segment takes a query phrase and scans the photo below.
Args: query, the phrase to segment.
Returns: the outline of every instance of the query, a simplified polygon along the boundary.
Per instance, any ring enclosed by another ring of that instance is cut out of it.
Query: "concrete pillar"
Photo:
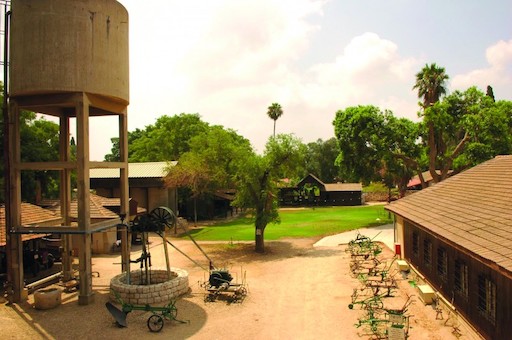
[[[119,146],[120,162],[124,163],[125,167],[120,169],[120,213],[126,216],[124,221],[127,225],[130,219],[129,198],[129,189],[128,180],[129,176],[128,171],[128,157],[127,114],[126,113],[119,115]],[[130,265],[130,256],[131,242],[127,228],[123,227],[121,230],[121,243],[122,271],[127,273],[127,277],[129,281]]]
[[[60,191],[61,213],[63,220],[62,224],[65,226],[71,226],[71,220],[69,214],[71,202],[71,170],[66,168],[60,171]],[[62,265],[63,281],[65,282],[74,278],[72,264],[72,259],[71,255],[72,247],[71,235],[61,234],[61,240],[63,249],[62,260]],[[70,139],[69,118],[66,116],[60,116],[60,123],[59,148],[60,161],[70,161]]]
[[[23,256],[23,247],[22,236],[19,234],[13,234],[9,233],[9,229],[16,228],[21,225],[21,176],[19,166],[21,157],[20,144],[20,134],[19,123],[20,109],[16,102],[12,101],[9,107],[9,128],[9,154],[10,164],[8,186],[9,184],[9,193],[10,197],[5,198],[10,201],[6,205],[6,243],[8,271],[8,281],[11,285],[10,299],[14,302],[19,302],[27,298],[27,293],[24,287]]]
[[[80,240],[79,249],[79,276],[80,280],[79,297],[79,305],[86,305],[93,301],[92,280],[92,259],[91,242],[90,199],[90,170],[89,147],[89,102],[86,95],[82,93],[82,100],[76,103],[77,131],[77,179],[78,223],[78,229],[83,232],[78,239]]]

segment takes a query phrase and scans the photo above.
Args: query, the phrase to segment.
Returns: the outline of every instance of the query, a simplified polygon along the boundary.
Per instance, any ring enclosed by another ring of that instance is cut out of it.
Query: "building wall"
[[[177,213],[177,205],[176,188],[150,187],[129,187],[129,196],[137,202],[139,207],[146,208],[148,212],[160,206],[165,206]],[[120,197],[120,193],[119,188],[98,187],[95,188],[97,195],[108,197]]]
[[[176,192],[174,189],[156,188],[148,188],[148,204],[147,202],[148,211],[150,211],[157,207],[164,206],[169,208],[177,214],[176,196]]]
[[[510,306],[512,306],[512,279],[504,275],[482,260],[471,253],[457,248],[438,236],[425,230],[409,221],[404,222],[404,257],[410,263],[426,278],[428,282],[448,300],[452,302],[456,309],[487,339],[508,339],[512,333],[512,312]],[[486,303],[493,303],[489,300],[495,300],[495,317],[481,310],[481,306]],[[485,295],[484,290],[489,290],[491,285],[495,288],[494,299],[490,298],[484,303],[481,297]],[[443,259],[446,259],[446,273],[443,274]],[[482,284],[481,278],[485,278],[486,282]],[[428,255],[430,251],[430,262]]]

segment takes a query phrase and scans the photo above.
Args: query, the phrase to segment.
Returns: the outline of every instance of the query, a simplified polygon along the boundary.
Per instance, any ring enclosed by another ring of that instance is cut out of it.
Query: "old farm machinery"
[[[200,285],[206,289],[205,301],[214,301],[218,296],[226,294],[231,302],[241,302],[247,294],[247,290],[245,286],[245,278],[243,284],[233,283],[233,277],[228,270],[215,268],[212,261],[191,235],[186,226],[179,222],[172,210],[165,207],[154,208],[150,213],[138,216],[129,226],[130,232],[140,234],[142,251],[140,257],[134,260],[130,260],[131,264],[140,263],[140,271],[134,275],[128,269],[125,281],[130,285],[150,285],[154,283],[157,276],[152,270],[151,256],[148,246],[148,233],[153,232],[160,236],[163,241],[167,271],[167,278],[171,278],[172,274],[169,262],[168,244],[199,267],[208,272],[209,279]],[[150,316],[147,321],[147,325],[150,331],[157,332],[163,328],[164,320],[182,321],[176,319],[177,311],[174,299],[170,299],[165,306],[154,306],[148,303],[135,303],[123,301],[117,292],[113,291],[116,300],[121,306],[122,310],[108,301],[105,306],[114,317],[118,325],[126,328],[126,315],[133,310],[151,312]],[[174,230],[178,226],[184,230],[187,235],[210,263],[207,268],[193,259],[168,240],[165,234],[166,230]]]
[[[223,295],[226,296],[229,302],[241,302],[247,296],[247,289],[245,283],[245,276],[242,272],[242,283],[232,283],[233,278],[229,271],[225,270],[214,270],[210,272],[209,279],[200,284],[207,292],[204,298],[205,302],[214,302],[218,297]]]
[[[164,320],[170,320],[177,321],[181,323],[186,323],[186,321],[178,320],[177,315],[178,311],[175,305],[176,301],[172,299],[166,306],[152,306],[148,304],[142,305],[131,304],[124,302],[116,292],[115,293],[117,302],[122,305],[122,309],[120,310],[110,302],[105,303],[108,310],[114,317],[119,327],[127,327],[126,316],[133,311],[140,311],[151,312],[151,314],[147,320],[147,327],[152,332],[160,332],[164,325]]]
[[[163,240],[195,264],[209,273],[208,279],[199,284],[206,291],[204,302],[214,302],[218,297],[223,296],[230,302],[242,302],[247,295],[247,291],[245,273],[241,273],[242,279],[242,283],[237,283],[233,282],[233,277],[227,269],[221,269],[214,266],[212,260],[193,238],[187,227],[178,221],[170,209],[163,207],[158,207],[150,213],[152,219],[164,224],[169,228],[178,226],[182,229],[194,244],[198,248],[208,261],[209,265],[208,269],[203,266],[183,252],[169,241],[162,230],[155,232],[161,236]]]
[[[362,313],[355,326],[363,330],[362,336],[368,336],[372,339],[406,339],[409,331],[409,320],[410,316],[407,312],[408,306],[413,302],[410,295],[400,308],[391,308],[388,302],[388,298],[393,297],[393,292],[398,288],[397,277],[398,271],[392,269],[396,257],[390,261],[382,259],[382,247],[371,238],[358,233],[355,239],[349,242],[345,250],[351,254],[350,269],[351,276],[358,279],[360,286],[354,289],[351,303],[347,306],[351,310],[358,306]]]

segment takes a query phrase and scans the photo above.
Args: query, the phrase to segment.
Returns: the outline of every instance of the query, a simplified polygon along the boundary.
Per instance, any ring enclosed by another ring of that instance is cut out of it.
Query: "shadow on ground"
[[[310,243],[303,246],[294,246],[292,242],[286,241],[267,241],[265,244],[265,253],[256,253],[254,244],[250,243],[218,244],[214,244],[204,245],[205,250],[210,256],[221,260],[227,258],[234,262],[245,263],[278,261],[295,257],[325,257],[335,255],[341,252],[343,249],[329,248],[313,248]]]
[[[207,314],[203,307],[192,300],[193,296],[185,296],[179,299],[176,304],[178,312],[177,319],[185,321],[185,323],[166,320],[163,329],[158,333],[151,333],[147,326],[147,320],[153,314],[145,311],[133,311],[126,316],[127,328],[119,327],[116,323],[114,318],[108,311],[104,304],[109,300],[108,293],[104,290],[97,290],[94,298],[94,302],[85,306],[79,306],[77,302],[77,293],[62,294],[62,304],[55,308],[47,310],[36,310],[31,303],[27,302],[6,306],[7,311],[25,324],[23,338],[40,339],[125,339],[144,338],[150,336],[157,338],[167,338],[171,336],[179,338],[189,338],[201,330],[207,319]],[[115,305],[120,309],[120,305]]]

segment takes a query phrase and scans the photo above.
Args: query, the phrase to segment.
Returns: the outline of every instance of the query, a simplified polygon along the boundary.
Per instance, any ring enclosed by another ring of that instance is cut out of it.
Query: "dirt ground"
[[[358,306],[349,310],[353,289],[360,286],[359,281],[349,275],[350,255],[344,251],[345,246],[331,247],[312,247],[318,239],[290,239],[281,241],[267,241],[265,254],[255,254],[252,243],[223,244],[209,243],[200,243],[217,267],[228,268],[235,278],[234,282],[240,283],[245,272],[248,295],[242,303],[230,303],[221,299],[214,302],[204,302],[204,290],[198,283],[207,280],[207,273],[170,247],[171,266],[186,269],[189,273],[190,293],[177,300],[178,318],[187,322],[166,321],[160,333],[150,333],[146,325],[149,312],[135,311],[127,315],[127,328],[119,328],[105,307],[108,297],[110,279],[120,273],[120,255],[98,256],[93,258],[93,269],[101,276],[93,278],[94,303],[80,307],[77,302],[78,292],[62,293],[62,304],[51,310],[36,310],[33,306],[33,295],[24,303],[9,305],[2,301],[0,308],[1,339],[144,339],[148,338],[201,339],[366,339],[370,337],[363,326],[358,328],[354,326],[365,313]],[[466,325],[450,316],[446,308],[443,312],[443,320],[436,320],[436,311],[431,305],[426,306],[414,295],[414,302],[407,308],[410,315],[409,339],[481,339]],[[410,278],[400,277],[399,289],[393,293],[394,297],[384,298],[386,308],[401,308],[409,295],[416,294],[415,288],[409,284]],[[153,267],[165,267],[165,261],[161,239],[151,237],[150,249]],[[191,241],[179,240],[172,243],[206,267],[208,262]],[[461,335],[453,334],[453,323],[458,325]],[[386,248],[383,257],[391,258],[392,252]],[[131,258],[139,257],[136,252]]]

